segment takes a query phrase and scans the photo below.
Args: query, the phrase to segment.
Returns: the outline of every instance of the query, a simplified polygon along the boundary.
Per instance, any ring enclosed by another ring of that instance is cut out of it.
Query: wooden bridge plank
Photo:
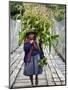
[[[21,60],[20,56],[19,59],[18,57],[16,61],[10,68],[10,75],[11,75],[17,66]]]
[[[21,60],[17,67],[11,75],[10,78],[10,86],[11,88],[15,80],[20,69],[22,65],[23,61]]]
[[[52,55],[50,55],[51,59],[51,61],[56,71],[61,82],[61,85],[65,80],[65,79],[61,72],[58,68],[57,64],[55,62],[55,60],[54,60]]]
[[[17,54],[13,59],[11,63],[10,61],[10,67],[15,63],[19,56],[19,54]]]
[[[13,86],[15,88],[15,87],[25,87],[26,86],[26,87],[29,87],[30,86],[31,87],[30,79],[29,79],[29,76],[25,76],[25,75],[23,75],[24,65],[22,66],[21,70],[18,75],[16,79],[16,80]],[[45,72],[44,72],[38,76],[39,82],[38,86],[40,86],[40,85],[47,85],[47,83],[45,79]],[[34,76],[34,80],[33,81],[35,82],[35,76]],[[18,84],[19,84],[19,85]],[[18,85],[18,86],[17,85]],[[35,86],[35,85],[34,86]]]
[[[55,55],[55,59],[54,56],[52,56],[51,54],[49,54],[49,52],[47,51],[48,49],[44,49],[44,53],[46,57],[48,58],[48,61],[47,62],[48,62],[48,65],[43,67],[43,74],[39,75],[38,78],[39,78],[39,85],[38,86],[40,86],[40,85],[45,85],[46,86],[48,85],[48,86],[51,86],[51,85],[64,85],[65,84],[65,79],[64,76],[62,72],[63,72],[63,70],[65,71],[64,67],[65,68],[65,65],[58,56],[56,56],[57,54]],[[20,63],[18,63],[18,61],[15,62],[15,65],[13,65],[11,70],[13,70],[14,69],[14,72],[11,74],[10,79],[11,82],[10,82],[10,86],[13,86],[14,89],[16,87],[17,88],[17,87],[30,87],[31,86],[30,80],[29,80],[29,77],[27,77],[27,76],[23,75],[24,66],[22,64],[23,63],[23,56],[24,56],[24,54],[22,49],[22,46],[19,49],[17,49],[17,53],[22,59],[20,60]],[[59,69],[59,64],[61,69]],[[14,68],[17,65],[17,68]],[[18,57],[17,59],[18,60],[18,58],[21,59]],[[14,61],[12,61],[12,64]],[[17,56],[14,57],[16,59],[15,57],[17,57]],[[36,80],[34,79],[34,81]],[[13,55],[12,58],[13,58]],[[58,62],[57,59],[58,59]],[[58,57],[56,58],[56,57]],[[61,71],[62,70],[62,72]],[[21,51],[22,50],[22,51]],[[18,64],[18,65],[17,64]],[[35,77],[34,78],[35,78]]]
[[[52,56],[50,55],[50,57],[48,56],[47,52],[45,52],[48,57],[48,63],[50,67],[54,81],[57,86],[58,83],[57,82],[59,82],[59,85],[61,85],[62,84],[62,79],[64,81],[63,75],[62,77],[61,76],[59,77],[59,75],[62,75],[62,73],[61,72],[59,73],[59,71],[58,68],[56,68],[57,66],[56,66],[55,62],[52,62],[53,60]],[[51,65],[51,63],[53,64]],[[53,74],[54,72],[55,74]],[[54,77],[56,75],[56,77]],[[58,75],[58,74],[60,74]],[[51,58],[50,57],[51,57]],[[51,59],[51,60],[50,60]],[[54,67],[54,68],[53,68]],[[57,71],[58,71],[58,72]],[[61,81],[61,82],[60,81]]]
[[[45,66],[45,70],[47,78],[48,85],[55,85],[54,81],[53,80],[51,72],[48,66],[49,65]]]

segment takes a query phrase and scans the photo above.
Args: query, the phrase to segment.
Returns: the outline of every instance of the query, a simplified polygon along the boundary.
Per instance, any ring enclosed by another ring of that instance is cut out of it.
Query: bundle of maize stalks
[[[41,59],[40,59],[38,63],[39,66],[42,67],[45,65],[47,65],[47,58],[45,57]]]

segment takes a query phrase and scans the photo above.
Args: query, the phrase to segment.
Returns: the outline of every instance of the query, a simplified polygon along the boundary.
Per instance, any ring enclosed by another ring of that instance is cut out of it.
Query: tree
[[[23,14],[25,11],[23,4],[23,3],[20,2],[10,1],[10,6],[9,4],[10,8],[10,17],[15,20],[17,19],[21,19],[21,16],[23,16]]]
[[[64,19],[65,17],[65,5],[59,5],[61,4],[55,5],[57,4],[52,5],[54,4],[48,5],[47,3],[46,7],[48,8],[52,15],[55,20],[60,21]]]

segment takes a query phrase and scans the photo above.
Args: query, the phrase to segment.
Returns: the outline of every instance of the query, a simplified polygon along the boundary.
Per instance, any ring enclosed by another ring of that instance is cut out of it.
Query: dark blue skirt
[[[30,62],[24,63],[24,70],[23,74],[27,76],[34,75],[42,74],[43,69],[42,68],[38,66],[38,62],[40,59],[40,55],[38,54],[34,56],[31,56],[31,58]]]

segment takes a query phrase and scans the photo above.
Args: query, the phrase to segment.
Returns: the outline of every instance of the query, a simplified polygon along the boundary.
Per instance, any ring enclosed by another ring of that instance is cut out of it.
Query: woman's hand
[[[30,44],[31,43],[33,47],[38,48],[34,40],[30,40]]]
[[[30,43],[33,44],[34,42],[34,40],[30,40]]]

